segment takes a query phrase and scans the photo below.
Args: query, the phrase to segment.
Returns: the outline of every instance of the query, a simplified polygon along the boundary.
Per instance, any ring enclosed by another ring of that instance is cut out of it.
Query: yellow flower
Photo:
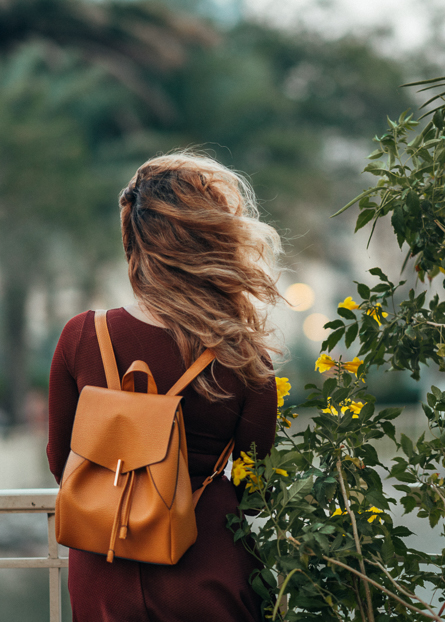
[[[290,428],[292,424],[290,420],[289,420],[280,413],[278,413],[278,419],[285,427]]]
[[[274,468],[274,470],[277,474],[284,475],[282,476],[288,477],[288,474],[286,470],[278,468]]]
[[[373,515],[369,518],[367,519],[369,523],[372,523],[377,517],[380,523],[381,522],[381,518],[377,516],[384,511],[380,509],[373,506],[367,510],[364,511],[367,512],[373,512]],[[343,511],[339,508],[337,508],[332,514],[331,516],[342,515],[348,514],[347,513],[347,511]],[[362,514],[360,511],[357,513]]]
[[[354,413],[352,418],[358,418],[362,408],[363,408],[364,404],[360,402],[351,401],[347,406],[348,409]]]
[[[339,508],[337,508],[332,514],[332,516],[341,515],[347,514],[347,511],[343,511]]]
[[[366,313],[375,319],[375,321],[379,324],[377,325],[381,325],[381,322],[378,317],[377,313],[377,309],[381,310],[381,305],[377,304],[374,308],[370,309],[368,309]],[[388,313],[381,311],[381,314],[384,318],[388,316]]]
[[[278,398],[278,407],[283,406],[284,402],[284,397],[288,395],[291,388],[291,384],[289,382],[288,378],[282,378],[276,377],[276,381]]]
[[[239,459],[235,460],[232,466],[232,472],[231,474],[232,480],[235,486],[238,486],[242,480],[246,478],[249,472],[246,470],[246,466],[242,459],[238,458]]]
[[[332,398],[328,397],[328,407],[322,410],[323,413],[331,414],[335,416],[338,416],[338,410],[332,406],[330,402]]]
[[[351,296],[347,297],[346,297],[344,301],[337,306],[340,308],[345,308],[350,310],[354,310],[359,308],[359,305],[353,300]]]
[[[357,357],[354,357],[353,361],[343,363],[343,368],[347,371],[353,373],[357,376],[357,372],[358,368],[363,362],[363,360],[361,360]]]
[[[340,403],[341,413],[343,414],[349,409],[354,413],[352,418],[359,418],[359,414],[361,410],[364,405],[363,403],[359,402],[352,401],[348,399]],[[331,405],[330,402],[331,398],[328,398],[328,407],[322,410],[323,413],[328,413],[338,417],[338,412],[336,408]]]
[[[253,492],[262,488],[264,484],[261,479],[256,476],[252,471],[251,468],[254,464],[254,460],[249,456],[245,452],[241,451],[241,457],[234,461],[232,468],[232,480],[235,486],[239,485],[241,481],[247,478],[249,480],[246,485],[246,489],[250,492]]]
[[[254,464],[254,460],[247,454],[243,451],[241,451],[240,454],[242,458],[242,459],[246,465],[252,465]]]
[[[368,512],[373,512],[373,514],[369,519],[368,517],[368,522],[371,523],[377,518],[378,518],[379,522],[381,522],[381,518],[377,516],[379,514],[383,512],[384,511],[374,506],[373,506],[367,510],[365,511]]]
[[[319,373],[323,373],[336,366],[336,363],[329,355],[325,354],[321,354],[319,358],[317,360],[315,364],[315,372],[318,368]]]
[[[262,489],[264,485],[262,479],[257,477],[255,474],[251,473],[249,475],[249,481],[246,485],[246,489],[251,493],[256,491]]]

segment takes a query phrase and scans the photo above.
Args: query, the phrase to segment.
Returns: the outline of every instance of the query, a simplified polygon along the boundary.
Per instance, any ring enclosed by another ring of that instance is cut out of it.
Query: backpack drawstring
[[[126,539],[127,535],[129,515],[131,504],[131,499],[134,488],[135,473],[134,470],[125,474],[126,479],[119,500],[114,519],[111,534],[108,552],[106,560],[111,564],[113,561],[115,552],[114,549],[116,538],[121,517],[123,516],[119,532],[119,539]],[[125,497],[127,490],[128,485],[128,495]]]

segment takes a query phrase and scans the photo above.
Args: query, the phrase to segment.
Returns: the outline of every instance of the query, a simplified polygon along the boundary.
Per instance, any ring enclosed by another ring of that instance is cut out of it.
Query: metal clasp
[[[114,485],[115,487],[118,486],[118,481],[119,477],[123,462],[121,459],[119,459],[117,465],[115,477],[114,481]]]

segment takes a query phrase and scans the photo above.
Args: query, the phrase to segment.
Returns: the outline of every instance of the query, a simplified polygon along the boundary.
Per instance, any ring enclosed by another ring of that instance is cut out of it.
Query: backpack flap
[[[91,386],[85,386],[80,395],[74,423],[71,444],[72,451],[84,458],[112,471],[116,471],[118,460],[122,461],[120,470],[121,474],[165,460],[175,419],[182,397],[114,390]]]

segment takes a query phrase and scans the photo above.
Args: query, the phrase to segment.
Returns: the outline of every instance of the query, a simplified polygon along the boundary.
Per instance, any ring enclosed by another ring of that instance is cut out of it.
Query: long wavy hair
[[[282,250],[279,236],[273,227],[260,221],[254,193],[248,182],[240,175],[205,155],[184,151],[152,158],[143,164],[120,195],[122,237],[129,268],[129,277],[134,292],[140,304],[164,323],[176,340],[186,368],[207,348],[212,348],[220,364],[233,370],[246,386],[257,387],[266,383],[273,373],[266,357],[266,349],[278,353],[279,349],[269,343],[272,330],[268,327],[266,305],[275,304],[281,297],[277,289],[276,259]],[[228,396],[205,374],[200,374],[193,384],[195,389],[211,401]],[[255,304],[254,298],[263,305]]]

